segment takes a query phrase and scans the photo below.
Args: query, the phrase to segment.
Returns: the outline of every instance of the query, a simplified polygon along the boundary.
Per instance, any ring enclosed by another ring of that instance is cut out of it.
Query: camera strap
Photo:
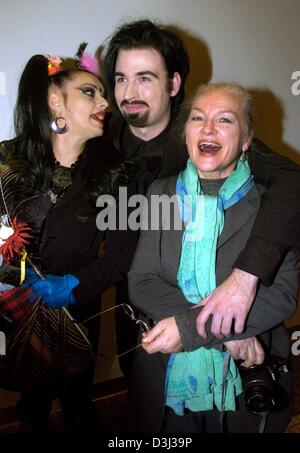
[[[221,402],[220,423],[220,433],[224,433],[224,418],[225,410],[224,412],[225,394],[225,388],[227,376],[229,368],[229,361],[231,357],[231,355],[229,351],[227,351],[224,357],[224,360],[222,374],[222,387],[221,385],[222,393]],[[264,432],[266,425],[268,416],[268,412],[265,412],[261,414],[261,421],[260,421],[258,433],[264,433]]]
[[[231,355],[229,351],[227,351],[224,358],[222,374],[222,379],[221,394],[222,392],[221,403],[220,422],[220,433],[221,433],[225,432],[223,431],[224,425],[223,427],[224,419],[224,414],[225,392],[225,388],[227,376],[229,368],[229,361],[231,357]]]
[[[262,413],[261,417],[261,421],[260,421],[258,433],[264,433],[264,431],[265,429],[268,416],[268,412],[263,412],[265,413]]]

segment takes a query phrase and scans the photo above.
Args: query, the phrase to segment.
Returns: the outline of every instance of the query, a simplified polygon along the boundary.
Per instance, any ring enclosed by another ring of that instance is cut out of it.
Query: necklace
[[[72,186],[72,175],[73,171],[77,164],[78,159],[69,167],[62,166],[55,158],[55,167],[53,172],[52,181],[52,186],[48,193],[53,204],[57,203],[58,199],[60,199],[65,192]]]
[[[52,181],[53,185],[63,190],[65,190],[71,186],[72,184],[72,173],[74,168],[75,168],[77,161],[72,164],[71,167],[67,167],[63,166],[56,160],[55,161],[55,168],[53,174]]]

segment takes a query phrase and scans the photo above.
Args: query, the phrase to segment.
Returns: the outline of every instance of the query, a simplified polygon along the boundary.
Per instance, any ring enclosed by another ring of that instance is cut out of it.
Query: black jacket
[[[44,273],[54,273],[59,275],[72,274],[78,278],[80,283],[73,291],[76,301],[74,305],[70,306],[70,311],[83,318],[100,311],[100,296],[105,289],[125,280],[136,245],[137,233],[129,230],[102,231],[97,228],[96,219],[100,209],[91,204],[86,190],[83,184],[82,173],[84,162],[84,158],[79,161],[75,170],[71,189],[64,194],[57,204],[52,205],[48,211],[41,231],[39,251],[40,264]],[[99,154],[103,148],[103,141],[99,139]],[[33,202],[31,212],[34,211],[35,206]],[[9,148],[9,143],[5,142],[5,147]],[[2,155],[6,154],[2,146]]]

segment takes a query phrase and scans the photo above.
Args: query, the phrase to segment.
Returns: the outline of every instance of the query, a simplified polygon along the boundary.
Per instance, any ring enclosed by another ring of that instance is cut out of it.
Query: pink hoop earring
[[[66,121],[63,117],[59,116],[61,117],[56,117],[51,123],[51,128],[55,133],[59,134],[63,134],[67,132],[68,128]],[[60,121],[64,121],[64,124],[61,128],[58,123]]]

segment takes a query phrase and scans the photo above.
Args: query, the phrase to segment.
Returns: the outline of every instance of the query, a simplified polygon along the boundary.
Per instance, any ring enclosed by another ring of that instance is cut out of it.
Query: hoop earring
[[[244,162],[248,160],[248,158],[246,152],[243,151],[240,156],[239,160],[242,162]]]
[[[68,128],[66,121],[63,117],[59,116],[61,117],[57,117],[51,122],[50,126],[53,131],[58,134],[63,134],[67,132]],[[58,123],[60,121],[64,121],[64,124],[61,128]]]

